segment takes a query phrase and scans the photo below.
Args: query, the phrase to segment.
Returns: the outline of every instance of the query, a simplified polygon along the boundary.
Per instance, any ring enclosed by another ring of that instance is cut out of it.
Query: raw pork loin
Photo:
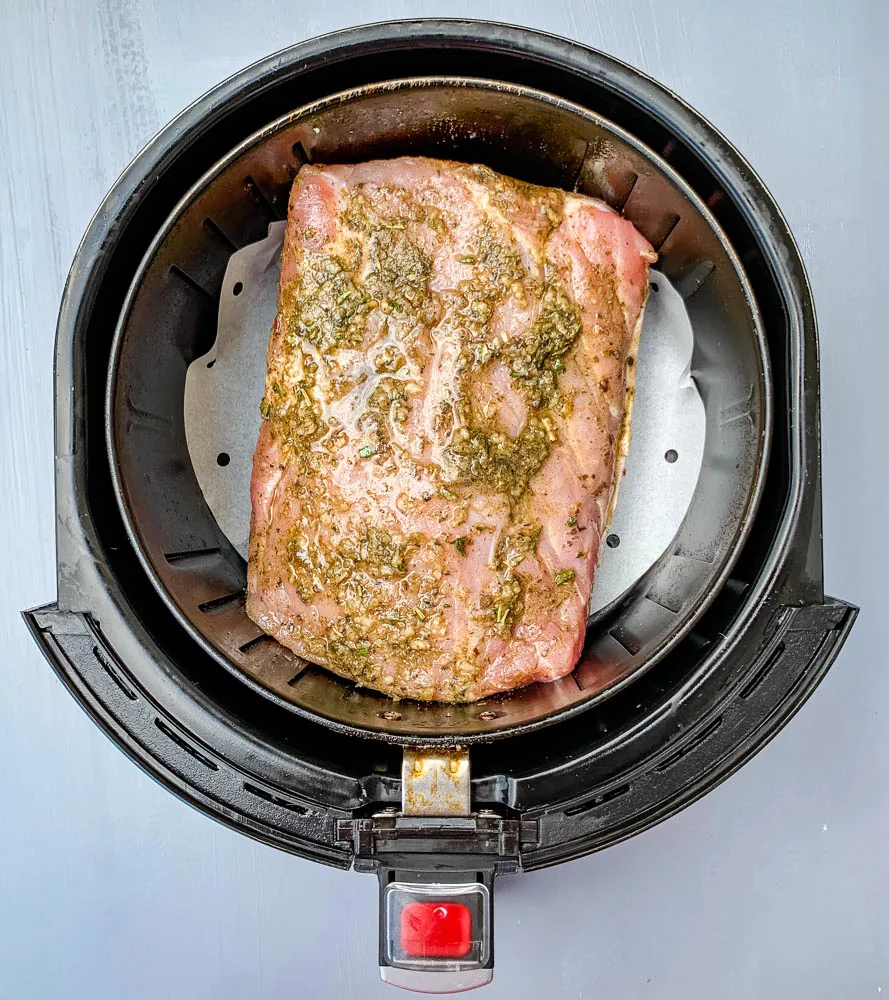
[[[570,673],[582,650],[593,576],[628,442],[635,355],[654,251],[634,227],[608,206],[589,197],[520,183],[481,167],[414,157],[344,166],[303,166],[293,184],[282,261],[278,311],[270,341],[263,421],[254,460],[247,612],[262,629],[307,660],[393,697],[462,702]]]

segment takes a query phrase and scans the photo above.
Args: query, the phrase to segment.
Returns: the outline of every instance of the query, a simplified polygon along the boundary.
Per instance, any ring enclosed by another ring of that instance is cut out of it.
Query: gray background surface
[[[749,158],[777,197],[800,243],[814,288],[821,322],[826,583],[830,592],[863,605],[863,613],[834,669],[790,727],[727,784],[662,826],[594,857],[499,884],[496,979],[485,998],[794,998],[843,1000],[889,993],[889,739],[889,674],[885,662],[887,608],[886,284],[883,257],[889,213],[885,179],[889,150],[889,16],[884,0],[837,3],[572,0],[430,3],[327,0],[3,0],[0,15],[0,664],[0,997],[10,1000],[374,998],[393,994],[375,979],[375,880],[290,858],[236,835],[183,805],[126,761],[65,693],[25,633],[17,611],[54,598],[51,384],[54,321],[66,270],[93,210],[124,165],[165,121],[221,78],[286,44],[353,23],[419,14],[487,17],[535,26],[595,45],[658,77],[710,118]]]

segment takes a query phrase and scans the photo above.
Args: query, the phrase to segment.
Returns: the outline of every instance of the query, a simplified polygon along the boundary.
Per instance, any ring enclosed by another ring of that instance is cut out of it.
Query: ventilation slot
[[[681,609],[681,603],[670,597],[663,595],[657,595],[651,591],[645,595],[645,599],[671,614],[678,614]]]
[[[622,796],[631,790],[631,784],[625,784],[611,789],[592,799],[571,807],[565,810],[565,815],[570,816],[580,815],[613,800]]]
[[[176,265],[170,265],[169,273],[174,275],[184,283],[212,301],[216,302],[216,297],[210,292],[193,277]]]
[[[693,646],[696,650],[701,651],[707,650],[712,644],[713,640],[703,635],[696,630],[692,630],[687,636],[686,641],[689,645]]]
[[[158,432],[167,432],[172,424],[169,416],[157,414],[138,405],[133,399],[130,391],[128,389],[126,403],[131,416],[129,427],[135,426]]]
[[[240,249],[236,243],[229,237],[213,219],[206,217],[203,222],[203,228],[221,243],[230,250],[234,252]]]
[[[111,679],[128,699],[132,701],[136,701],[138,696],[126,683],[115,668],[105,656],[98,646],[93,646],[93,652],[95,657],[100,664]]]
[[[690,743],[671,755],[655,767],[657,772],[664,772],[684,757],[693,751],[702,743],[710,737],[721,725],[723,720],[721,716],[715,719],[704,728]]]
[[[257,786],[244,782],[243,786],[245,790],[252,795],[274,805],[284,808],[296,814],[304,816],[309,815],[311,810],[292,801],[279,796]]]
[[[202,612],[208,614],[218,613],[229,605],[237,603],[242,603],[245,599],[247,593],[243,590],[212,599],[204,602],[198,605],[198,609]]]
[[[238,647],[241,653],[247,653],[262,644],[274,643],[277,641],[267,634],[261,634],[246,642]]]
[[[809,664],[823,664],[824,652],[825,648],[833,645],[836,640],[836,632],[833,628],[823,634],[818,642],[816,647],[809,655],[808,660]],[[803,670],[795,679],[782,698],[782,704],[793,703],[798,689],[802,687],[810,680],[811,675],[809,670]]]
[[[785,651],[785,646],[783,642],[776,647],[768,657],[765,662],[741,690],[738,695],[742,699],[747,699],[760,685],[771,672],[773,668],[781,658]]]
[[[155,717],[155,725],[159,731],[183,750],[200,763],[212,771],[218,771],[219,767],[215,762],[204,756],[195,748],[159,718]]]
[[[244,186],[245,190],[252,199],[272,221],[276,221],[282,218],[278,213],[252,177],[248,176],[244,182]]]
[[[626,193],[619,202],[613,206],[620,212],[623,213],[629,199],[638,180],[638,174],[633,173],[629,178]]]
[[[631,655],[636,655],[641,648],[641,643],[638,638],[630,634],[623,628],[619,626],[609,631],[609,635]]]
[[[664,219],[659,228],[659,234],[654,237],[651,241],[652,245],[656,251],[660,251],[680,222],[680,215],[673,213],[669,213]]]
[[[728,592],[736,597],[741,597],[749,589],[749,582],[736,577],[730,577],[724,583],[722,589],[724,592]]]
[[[686,302],[698,291],[715,269],[713,262],[706,260],[699,262],[683,277],[676,282],[675,289]]]
[[[220,554],[220,549],[217,547],[212,547],[206,548],[168,553],[165,553],[164,557],[169,564],[173,564],[191,561],[195,561]]]

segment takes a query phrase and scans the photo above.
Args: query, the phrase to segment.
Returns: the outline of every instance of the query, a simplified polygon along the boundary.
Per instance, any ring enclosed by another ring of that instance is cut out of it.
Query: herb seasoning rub
[[[265,631],[302,656],[359,683],[401,698],[463,702],[571,672],[581,651],[594,570],[626,445],[635,353],[653,251],[631,225],[595,199],[516,182],[482,167],[416,157],[346,166],[303,166],[293,185],[282,262],[278,312],[270,341],[262,427],[255,455],[247,611]]]

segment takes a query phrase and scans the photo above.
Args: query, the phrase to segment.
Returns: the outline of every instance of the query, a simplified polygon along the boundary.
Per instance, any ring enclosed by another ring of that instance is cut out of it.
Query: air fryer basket
[[[249,68],[206,95],[157,136],[115,184],[84,237],[71,271],[59,319],[56,362],[58,601],[27,614],[30,627],[62,680],[99,725],[137,762],[182,797],[243,832],[290,851],[343,867],[372,864],[378,849],[375,814],[401,806],[401,749],[342,724],[328,725],[244,681],[242,672],[220,666],[219,650],[241,645],[203,625],[199,635],[184,609],[195,597],[171,579],[188,568],[198,583],[240,588],[244,574],[206,519],[183,450],[175,450],[169,421],[180,404],[185,362],[211,343],[216,324],[218,285],[233,239],[261,238],[268,218],[284,211],[275,171],[299,151],[237,179],[247,187],[224,201],[225,226],[214,211],[182,223],[214,219],[194,247],[201,256],[170,259],[182,272],[164,275],[172,309],[190,310],[192,318],[159,330],[159,342],[177,374],[157,383],[160,399],[115,397],[144,428],[125,433],[159,438],[177,488],[152,502],[178,504],[187,533],[165,538],[167,520],[143,509],[150,494],[123,465],[117,491],[106,443],[106,390],[112,343],[130,287],[167,218],[195,202],[194,185],[252,135],[299,109],[347,90],[415,77],[474,78],[555,96],[545,114],[577,125],[585,141],[603,121],[613,123],[634,153],[648,149],[640,176],[676,173],[673,195],[706,205],[743,269],[756,309],[728,307],[739,341],[731,350],[754,386],[750,418],[765,437],[753,450],[722,576],[706,563],[709,606],[661,658],[606,700],[555,716],[545,728],[515,724],[504,738],[470,746],[473,810],[492,810],[506,835],[493,840],[497,870],[541,867],[612,844],[680,809],[741,765],[793,715],[826,671],[852,624],[856,610],[824,595],[821,559],[817,339],[810,291],[797,249],[778,210],[751,168],[724,138],[675,96],[628,67],[584,47],[523,29],[461,21],[414,21],[355,29],[298,45]],[[482,158],[506,172],[570,186],[586,154],[560,127],[529,135],[527,158],[501,157],[491,143]],[[772,427],[755,347],[757,310],[771,368]],[[688,302],[702,309],[734,266],[712,273]],[[746,398],[720,395],[733,385],[711,377],[708,415]],[[717,503],[725,503],[732,469],[714,477]],[[704,384],[717,359],[708,354],[695,360]],[[202,548],[221,550],[187,558],[176,571],[176,554]],[[722,456],[726,466],[746,451],[731,441]],[[122,376],[137,385],[151,374],[134,366]],[[526,721],[563,707],[530,705]],[[315,706],[331,721],[349,705]],[[293,123],[307,153],[315,140]],[[122,336],[121,356],[141,343]],[[693,286],[704,274],[680,272]],[[743,430],[727,418],[725,434]],[[603,183],[581,173],[581,184]]]
[[[412,740],[433,737],[467,740],[508,734],[516,725],[527,729],[586,708],[647,669],[690,629],[717,592],[743,541],[765,472],[770,403],[765,344],[753,295],[738,260],[706,206],[659,157],[606,120],[549,95],[500,83],[425,78],[385,83],[334,96],[291,113],[238,146],[189,191],[159,231],[135,277],[118,327],[109,370],[109,460],[134,546],[164,599],[194,637],[218,662],[288,706],[337,725]],[[562,185],[604,198],[621,210],[659,249],[658,268],[684,291],[695,336],[693,372],[706,406],[707,430],[703,468],[691,507],[673,546],[637,586],[591,624],[586,648],[574,675],[469,706],[397,704],[301,661],[260,631],[244,612],[245,565],[215,521],[200,492],[185,444],[183,397],[187,365],[213,343],[203,300],[217,298],[230,251],[262,237],[270,220],[284,216],[290,183],[301,162],[353,161],[408,153],[482,162],[532,182]]]

